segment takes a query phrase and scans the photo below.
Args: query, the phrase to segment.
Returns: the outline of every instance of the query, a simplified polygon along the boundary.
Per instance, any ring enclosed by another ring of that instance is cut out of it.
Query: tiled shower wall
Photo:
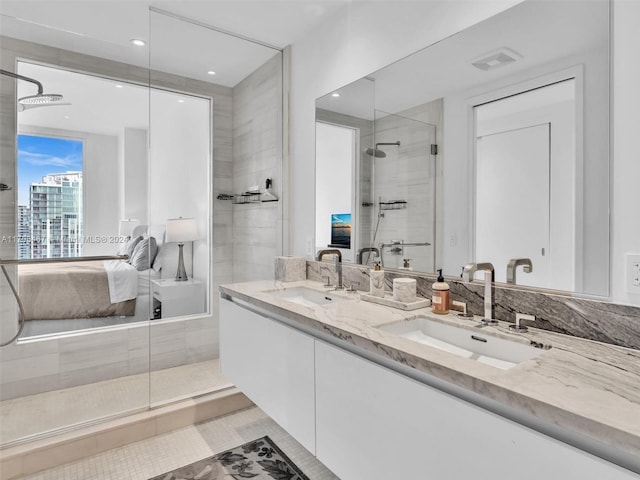
[[[567,295],[539,292],[526,289],[513,289],[499,286],[495,288],[495,319],[514,323],[516,313],[535,315],[536,320],[531,326],[555,332],[640,350],[640,307],[624,305],[575,297]],[[470,283],[447,278],[451,291],[451,299],[466,302],[468,311],[475,315],[483,315],[483,282],[475,281]],[[418,295],[425,298],[432,298],[432,285],[437,276],[428,274],[396,271],[385,271],[386,290],[391,292],[394,278],[407,277],[416,279]],[[369,291],[369,268],[356,265],[343,265],[343,282],[348,285],[356,285],[359,290]],[[334,263],[307,260],[307,279],[324,282],[328,276],[336,283]]]
[[[242,193],[256,185],[264,191],[266,178],[273,179],[272,191],[280,200],[276,202],[262,202],[242,204],[234,204],[226,200],[213,200],[227,205],[223,208],[232,210],[233,226],[232,238],[233,278],[234,282],[273,278],[273,258],[281,254],[282,248],[282,114],[283,90],[282,55],[278,53],[253,73],[233,88],[233,133],[232,143],[233,171],[232,190],[225,193]]]

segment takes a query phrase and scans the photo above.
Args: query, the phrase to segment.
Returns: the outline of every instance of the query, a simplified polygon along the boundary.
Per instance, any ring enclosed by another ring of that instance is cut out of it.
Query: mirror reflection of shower
[[[375,149],[367,148],[364,152],[368,155],[377,158],[384,158],[388,155],[377,147],[382,146],[400,146],[400,141],[395,142],[380,142],[375,144]]]
[[[362,199],[360,206],[362,234],[361,253],[358,257],[363,265],[373,266],[378,263],[385,268],[427,271],[435,266],[435,250],[434,246],[436,207],[436,125],[423,121],[428,118],[427,113],[436,108],[426,107],[397,114],[376,110],[374,119],[372,136],[365,138],[365,147],[362,151],[361,166],[359,175]]]
[[[379,198],[376,224],[370,246],[362,249],[363,253],[366,253],[366,257],[360,256],[361,261],[359,263],[366,265],[368,265],[371,260],[371,254],[374,253],[374,262],[379,261],[383,266],[383,259],[381,255],[380,249],[375,246],[381,219],[385,216],[380,206],[382,202],[382,198]],[[395,142],[379,142],[375,144],[375,148],[366,148],[365,153],[369,156],[375,158],[387,158],[387,153],[379,148],[381,146],[400,146],[401,142],[399,140]],[[375,260],[375,256],[379,258],[379,260]]]

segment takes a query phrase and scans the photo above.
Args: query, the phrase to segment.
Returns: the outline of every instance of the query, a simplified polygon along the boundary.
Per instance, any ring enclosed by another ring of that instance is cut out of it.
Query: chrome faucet
[[[507,266],[507,283],[512,284],[516,284],[516,269],[519,265],[523,265],[523,271],[526,273],[531,273],[533,269],[531,259],[527,258],[516,258],[514,259],[510,259]]]
[[[335,255],[335,266],[337,277],[337,282],[336,289],[343,289],[342,278],[342,265],[341,267],[342,255],[339,249],[324,249],[318,251],[316,255],[316,261],[322,261],[323,255]]]
[[[368,252],[373,252],[374,254],[374,258],[376,257],[380,257],[380,251],[378,248],[374,247],[363,247],[358,250],[357,255],[357,263],[359,264],[363,264],[363,253]]]
[[[494,292],[493,285],[495,272],[492,264],[487,262],[486,263],[468,264],[464,267],[462,277],[464,282],[473,282],[474,274],[478,271],[484,271],[484,317],[481,324],[488,325],[494,325],[498,323],[494,318]]]

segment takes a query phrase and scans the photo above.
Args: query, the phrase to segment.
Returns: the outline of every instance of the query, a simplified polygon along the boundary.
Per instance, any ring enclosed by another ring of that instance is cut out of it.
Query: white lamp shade
[[[134,229],[136,226],[140,225],[140,220],[136,219],[123,219],[125,220],[120,220],[119,225],[119,235],[126,237],[131,237]]]
[[[193,218],[183,218],[181,217],[176,219],[168,219],[166,227],[166,236],[165,241],[168,242],[180,243],[197,240],[199,238],[198,234],[197,221]]]

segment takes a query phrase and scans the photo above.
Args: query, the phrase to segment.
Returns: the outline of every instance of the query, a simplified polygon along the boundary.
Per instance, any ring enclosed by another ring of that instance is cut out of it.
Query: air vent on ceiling
[[[494,51],[484,54],[480,57],[472,61],[472,65],[477,68],[484,71],[492,70],[501,67],[508,65],[522,58],[522,55],[506,47],[502,47]]]

